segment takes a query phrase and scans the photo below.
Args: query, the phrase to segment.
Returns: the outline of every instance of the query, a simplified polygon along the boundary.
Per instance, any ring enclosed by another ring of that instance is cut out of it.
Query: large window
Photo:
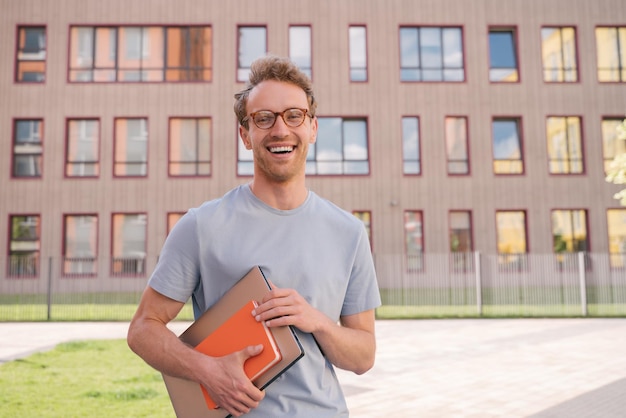
[[[267,30],[265,26],[247,27],[243,26],[238,28],[238,52],[237,81],[242,82],[247,82],[249,78],[250,67],[253,61],[267,54]]]
[[[170,118],[169,159],[169,176],[207,176],[211,174],[211,143],[210,139],[211,131],[211,118]]]
[[[212,56],[211,43],[212,31],[210,26],[173,27],[153,26],[73,26],[70,30],[70,48],[69,79],[73,82],[166,82],[189,81],[210,81],[212,76]]]
[[[624,118],[613,118],[609,117],[607,118],[603,118],[601,123],[603,151],[604,169],[606,175],[608,173],[609,167],[615,156],[626,153],[626,140],[619,139],[618,128],[621,125]]]
[[[400,27],[400,80],[413,82],[430,81],[461,82],[465,80],[463,50],[462,30],[458,27]]]
[[[18,27],[18,39],[16,63],[16,73],[15,78],[17,82],[44,82],[46,70],[46,27]]]
[[[553,174],[579,174],[583,172],[583,159],[580,117],[548,117],[546,123],[547,141],[547,145],[549,160],[549,172]]]
[[[402,139],[403,161],[403,174],[414,175],[421,173],[420,142],[419,117],[402,117]]]
[[[97,271],[97,251],[98,229],[98,219],[97,215],[65,215],[64,221],[63,273],[66,275],[94,275]]]
[[[289,57],[299,68],[302,71],[310,77],[311,79],[312,75],[311,28],[310,26],[290,26],[289,31]]]
[[[607,210],[607,218],[608,238],[610,262],[611,267],[616,268],[626,268],[626,209],[611,209]]]
[[[367,67],[367,49],[366,26],[349,26],[349,57],[350,81],[357,82],[367,81],[368,76]]]
[[[15,215],[10,217],[9,222],[10,231],[8,255],[8,275],[11,277],[33,277],[37,276],[39,271],[40,251],[40,235],[41,231],[39,215]]]
[[[464,175],[469,174],[469,158],[467,132],[467,117],[445,117],[445,137],[447,161],[447,170],[449,175]]]
[[[553,249],[554,254],[584,252],[589,250],[589,246],[587,228],[587,215],[585,210],[553,210],[551,219],[552,223]]]
[[[406,261],[408,270],[422,270],[423,268],[424,243],[423,230],[423,215],[421,211],[409,210],[404,212],[405,249]]]
[[[496,211],[496,218],[497,242],[498,261],[500,265],[515,270],[526,269],[526,255],[528,251],[526,233],[526,215],[524,211]]]
[[[115,145],[114,176],[147,176],[147,156],[148,148],[147,119],[143,118],[119,118],[115,120]]]
[[[541,29],[543,69],[543,79],[547,82],[574,82],[578,81],[576,35],[574,27],[545,27]]]
[[[319,117],[317,139],[315,143],[310,145],[307,160],[306,170],[308,174],[327,175],[360,175],[369,173],[367,123],[366,119],[355,118]]]
[[[489,79],[493,82],[519,82],[519,72],[516,48],[516,37],[514,29],[497,29],[493,28],[489,30],[489,43],[490,65]]]
[[[626,27],[598,27],[595,32],[596,36],[597,65],[598,77],[598,81],[603,82],[626,82]]]
[[[492,123],[493,147],[493,166],[495,174],[520,174],[524,171],[522,152],[522,146],[520,130],[520,121],[516,118],[495,118]]]
[[[111,267],[113,275],[136,275],[145,273],[146,241],[147,216],[144,214],[113,214],[112,219],[112,263]]]
[[[42,144],[43,132],[43,120],[38,119],[32,120],[15,120],[14,125],[13,152],[13,168],[12,175],[16,178],[38,178],[42,176],[42,160],[43,148]]]
[[[100,122],[96,119],[70,119],[67,123],[67,134],[66,151],[65,174],[68,177],[98,177],[100,166],[99,159],[99,142]]]

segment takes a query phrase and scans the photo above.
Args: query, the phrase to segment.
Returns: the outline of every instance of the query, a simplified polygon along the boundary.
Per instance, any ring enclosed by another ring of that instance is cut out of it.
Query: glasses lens
[[[283,117],[284,120],[287,125],[293,127],[297,127],[301,125],[305,117],[306,113],[299,109],[289,109],[284,112]]]
[[[264,129],[271,127],[274,123],[276,117],[273,112],[265,111],[261,111],[255,113],[253,117],[254,124],[258,127]]]

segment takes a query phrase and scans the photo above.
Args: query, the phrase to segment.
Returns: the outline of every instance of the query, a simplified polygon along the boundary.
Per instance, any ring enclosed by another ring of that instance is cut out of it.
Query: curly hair
[[[285,82],[293,84],[303,89],[306,94],[309,107],[309,116],[314,117],[317,105],[314,94],[310,78],[297,67],[290,59],[273,56],[265,56],[254,61],[251,65],[248,85],[243,90],[235,94],[235,98],[234,111],[241,126],[248,129],[247,101],[251,90],[263,81],[270,80]]]

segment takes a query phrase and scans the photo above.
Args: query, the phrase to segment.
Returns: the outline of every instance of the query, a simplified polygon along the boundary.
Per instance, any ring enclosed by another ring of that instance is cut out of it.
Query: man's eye
[[[270,123],[273,117],[265,115],[266,116],[257,116],[255,119],[257,123],[263,124]]]

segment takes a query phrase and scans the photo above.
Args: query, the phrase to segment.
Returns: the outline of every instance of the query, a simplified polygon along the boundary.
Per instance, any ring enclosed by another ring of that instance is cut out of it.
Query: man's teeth
[[[292,146],[281,146],[279,147],[271,147],[269,148],[270,152],[275,153],[288,153],[294,150]]]

